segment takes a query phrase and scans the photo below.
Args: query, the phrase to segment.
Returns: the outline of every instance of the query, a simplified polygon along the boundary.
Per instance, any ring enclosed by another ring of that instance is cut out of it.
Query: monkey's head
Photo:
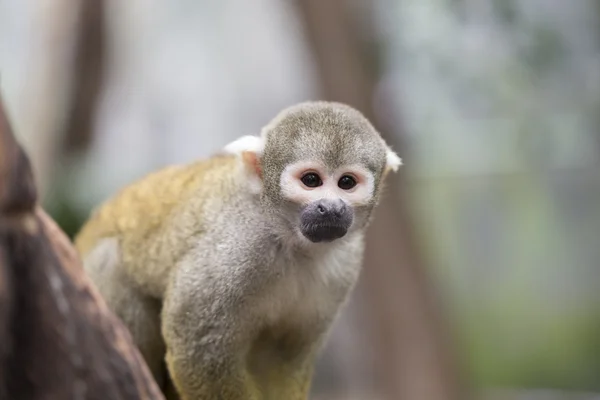
[[[328,102],[308,102],[298,104],[284,110],[264,128],[260,137],[244,136],[226,147],[226,151],[240,154],[249,172],[255,179],[255,187],[267,209],[284,222],[287,230],[294,235],[310,242],[329,242],[343,237],[351,232],[364,229],[379,198],[382,180],[389,171],[396,171],[401,164],[401,160],[389,147],[368,120],[358,111],[344,104]]]

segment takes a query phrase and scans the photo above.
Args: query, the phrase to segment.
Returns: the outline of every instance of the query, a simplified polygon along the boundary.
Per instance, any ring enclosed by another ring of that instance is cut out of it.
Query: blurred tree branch
[[[465,399],[449,337],[421,256],[408,213],[405,179],[401,173],[399,179],[390,179],[387,192],[380,205],[368,239],[365,268],[359,288],[367,302],[371,322],[370,338],[378,348],[376,372],[383,393],[377,393],[386,399],[429,400]],[[315,59],[323,98],[349,104],[360,110],[381,130],[373,105],[374,92],[378,78],[374,60],[369,60],[363,41],[358,35],[350,13],[348,1],[297,0],[296,4],[305,28],[306,37]],[[402,145],[396,136],[382,132],[387,141],[402,155]]]
[[[110,311],[98,293],[86,278],[75,250],[62,231],[38,205],[37,192],[28,158],[14,138],[0,100],[0,398],[25,400],[48,399],[164,399],[126,329]]]
[[[72,59],[73,65],[73,84],[69,102],[70,110],[67,114],[67,120],[63,136],[62,153],[68,153],[85,150],[92,140],[94,117],[104,81],[106,27],[105,16],[105,2],[101,0],[82,2],[77,23],[76,41],[74,55]]]
[[[57,150],[59,159],[66,159],[67,163],[58,165],[52,180],[53,191],[48,198],[48,209],[59,223],[68,236],[72,238],[88,215],[77,208],[70,194],[73,190],[74,182],[69,173],[73,171],[73,166],[88,149],[93,139],[95,131],[95,116],[97,112],[105,80],[106,66],[106,54],[107,24],[105,10],[106,2],[102,0],[82,2],[79,7],[74,46],[74,53],[70,60],[73,73],[73,79],[71,83],[64,124],[62,128],[60,145]]]

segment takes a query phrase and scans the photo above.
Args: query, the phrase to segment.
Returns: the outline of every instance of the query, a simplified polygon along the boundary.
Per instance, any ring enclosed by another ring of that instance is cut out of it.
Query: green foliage
[[[59,180],[53,187],[46,198],[43,205],[44,208],[63,230],[71,240],[72,240],[83,224],[87,217],[86,213],[81,212],[75,207],[71,195],[72,189],[66,180]]]
[[[546,25],[540,25],[532,28],[531,33],[531,44],[520,50],[519,57],[531,70],[539,74],[549,71],[556,68],[556,64],[561,62],[566,55],[566,48],[559,33],[551,27]]]

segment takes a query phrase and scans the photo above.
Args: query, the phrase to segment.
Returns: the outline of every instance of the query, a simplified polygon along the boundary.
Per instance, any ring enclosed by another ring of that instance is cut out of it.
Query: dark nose
[[[339,200],[335,201],[323,199],[318,201],[316,206],[318,213],[322,215],[322,217],[327,219],[331,218],[335,219],[340,218],[347,213],[347,209],[348,207],[343,201]]]

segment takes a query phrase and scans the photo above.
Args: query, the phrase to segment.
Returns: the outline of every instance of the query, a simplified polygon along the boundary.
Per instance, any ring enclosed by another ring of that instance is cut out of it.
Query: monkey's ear
[[[262,154],[264,147],[264,138],[257,136],[247,135],[239,138],[225,146],[223,152],[227,154],[233,154],[239,156],[245,165],[249,169],[260,177],[262,176],[262,171],[260,165],[260,157]]]
[[[403,165],[401,158],[388,146],[387,145],[386,158],[386,162],[385,171],[387,172],[391,171],[396,172],[399,168],[399,167]]]

